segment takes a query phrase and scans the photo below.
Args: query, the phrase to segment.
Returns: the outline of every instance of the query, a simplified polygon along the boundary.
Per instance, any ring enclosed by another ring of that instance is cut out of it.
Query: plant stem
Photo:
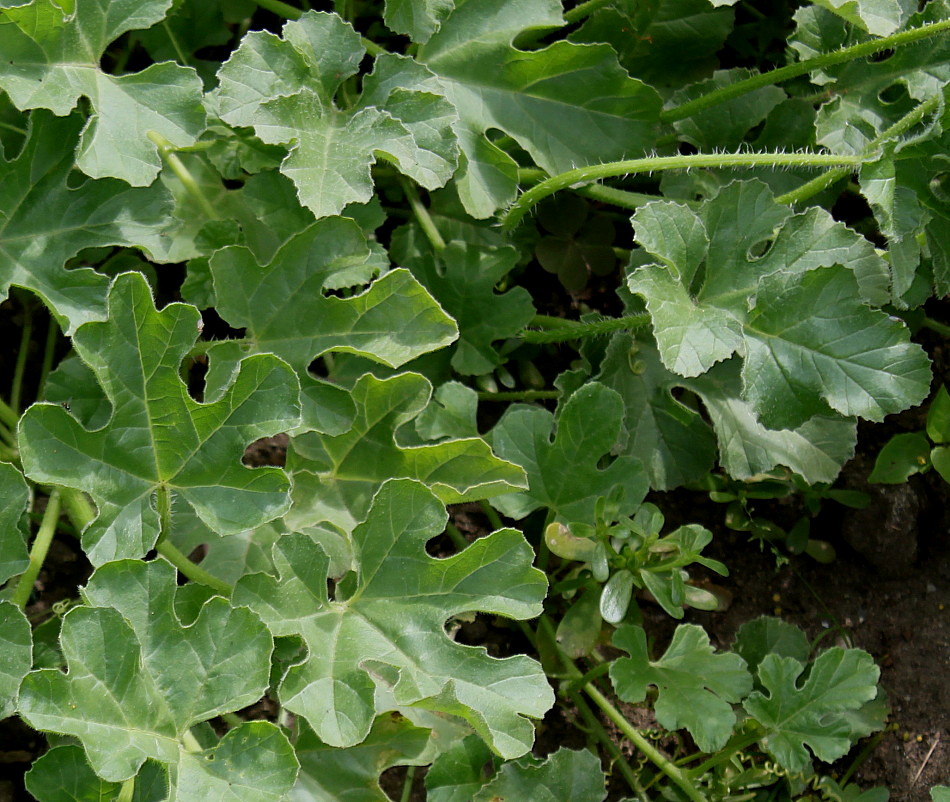
[[[134,799],[135,783],[135,776],[122,783],[119,793],[116,798],[116,802],[130,802]]]
[[[647,203],[658,200],[657,196],[632,192],[598,184],[591,184],[574,189],[576,194],[589,199],[625,209],[634,210]],[[549,175],[539,168],[518,168],[518,182],[535,184],[546,179]]]
[[[499,392],[481,391],[477,392],[478,400],[483,401],[494,401],[498,402],[519,401],[556,400],[560,395],[560,391],[554,390],[525,390],[521,391],[503,391]]]
[[[208,572],[192,561],[168,540],[166,539],[158,543],[155,550],[162,556],[175,566],[185,577],[194,582],[206,585],[226,597],[230,597],[232,590],[231,586]]]
[[[446,527],[446,531],[453,543],[459,551],[463,551],[470,545],[457,527],[450,522],[447,522]]]
[[[910,112],[870,141],[864,149],[861,157],[862,161],[871,161],[879,148],[887,142],[900,136],[908,131],[928,114],[938,109],[940,97],[935,96],[921,103]],[[776,198],[777,203],[793,205],[802,203],[848,175],[853,169],[848,167],[837,167],[824,173],[795,189]]]
[[[588,166],[574,169],[545,180],[525,192],[502,216],[500,221],[502,228],[510,230],[515,227],[532,207],[545,198],[559,191],[584,183],[632,174],[696,168],[789,167],[854,167],[861,164],[862,156],[804,152],[800,153],[765,152],[761,153],[705,154],[680,155],[661,157],[647,157]]]
[[[96,515],[94,507],[88,498],[82,491],[72,488],[60,488],[62,506],[77,532],[81,533],[92,521]]]
[[[584,19],[602,7],[614,0],[586,0],[570,10],[565,12],[563,16],[566,24],[574,24]]]
[[[504,529],[505,525],[501,518],[488,501],[482,499],[479,503],[483,512],[488,519],[494,530]]]
[[[32,305],[28,302],[24,304],[24,322],[12,381],[10,401],[11,408],[17,413],[20,409],[23,380],[32,333],[33,325]]]
[[[187,191],[198,204],[210,221],[220,219],[220,215],[211,203],[194,177],[177,155],[175,146],[157,132],[149,131],[146,136],[157,146],[161,158],[165,160]]]
[[[164,541],[168,537],[171,527],[171,507],[172,503],[171,492],[166,484],[160,483],[156,489],[156,506],[159,517],[159,542]]]
[[[400,802],[409,802],[411,794],[415,773],[415,766],[408,766],[400,799]]]
[[[617,331],[642,329],[650,322],[649,314],[642,313],[618,318],[609,318],[599,321],[585,322],[578,322],[574,325],[541,331],[524,330],[518,335],[527,342],[539,344],[565,342],[577,339],[600,336]]]
[[[295,20],[299,19],[304,12],[300,9],[279,0],[253,0],[258,6],[279,16],[286,19]]]
[[[588,683],[583,686],[583,690],[590,698],[637,748],[683,791],[692,802],[708,802],[702,793],[695,787],[690,776],[682,770],[656,748],[641,734],[630,723],[592,683]],[[557,645],[555,632],[549,619],[543,615],[539,619],[539,631],[544,629],[544,636],[555,650],[567,673],[574,678],[581,678],[583,674],[574,663]]]
[[[697,778],[701,777],[714,767],[730,760],[733,756],[758,742],[763,736],[763,732],[755,732],[730,744],[725,748],[711,756],[707,760],[691,769],[686,772],[690,777]]]
[[[60,510],[60,490],[54,489],[49,496],[46,509],[40,526],[30,550],[28,567],[21,576],[16,587],[12,600],[21,610],[25,608],[49,550],[55,532]]]
[[[422,202],[415,184],[400,174],[398,181],[407,199],[418,224],[436,252],[441,252],[446,248],[446,244],[432,218],[428,210]]]
[[[203,751],[202,747],[190,730],[186,729],[183,734],[182,737],[183,744],[186,750],[191,753],[199,753]]]
[[[583,324],[579,321],[553,316],[537,314],[533,317],[528,325],[543,328],[560,328],[575,327]]]
[[[59,332],[59,328],[55,319],[51,316],[49,322],[42,360],[41,368],[36,397],[41,401],[45,399],[45,392],[46,382],[52,367],[55,351],[56,342]]]
[[[670,123],[690,117],[698,112],[743,95],[762,87],[772,85],[819,70],[922,40],[950,30],[950,19],[938,22],[816,56],[790,65],[755,75],[731,85],[719,88],[695,99],[661,112],[660,121]]]
[[[8,426],[11,430],[16,431],[19,420],[19,415],[7,404],[0,398],[0,422]]]
[[[244,720],[234,713],[222,713],[221,718],[228,726],[231,729],[241,726],[244,722]]]
[[[950,327],[929,317],[925,316],[922,320],[920,325],[933,331],[940,334],[945,337],[950,337]]]

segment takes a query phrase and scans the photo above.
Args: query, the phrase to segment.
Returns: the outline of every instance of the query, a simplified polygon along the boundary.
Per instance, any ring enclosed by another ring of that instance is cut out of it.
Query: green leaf
[[[927,414],[926,431],[929,438],[935,443],[942,444],[950,441],[950,396],[945,385],[941,384],[932,400]]]
[[[360,227],[351,219],[335,217],[318,221],[280,246],[270,263],[262,268],[250,250],[240,245],[216,251],[210,262],[219,312],[232,326],[248,328],[240,352],[273,353],[290,363],[304,379],[311,360],[331,350],[358,354],[395,368],[420,355],[442,347],[457,339],[457,327],[407,269],[394,269],[370,284],[365,291],[346,297],[328,296],[326,290],[365,283],[367,272],[384,269],[377,252],[370,248]],[[233,357],[236,345],[225,344],[222,349]]]
[[[597,10],[569,37],[571,41],[589,43],[606,42],[617,51],[620,62],[628,72],[655,87],[681,86],[688,81],[706,77],[718,64],[716,56],[732,29],[734,14],[730,9],[713,8],[708,0],[659,0],[647,4],[631,0],[623,0]]]
[[[324,743],[306,727],[295,743],[295,751],[302,766],[291,798],[305,800],[344,800],[348,802],[390,802],[390,798],[381,790],[379,779],[384,771],[395,766],[422,765],[430,761],[426,752],[430,738],[430,731],[414,725],[397,713],[378,717],[369,734],[361,744],[345,748],[332,747]]]
[[[68,11],[54,0],[34,0],[29,5],[0,11],[0,84],[19,109],[45,108],[60,116],[68,115],[82,96],[89,99],[94,111],[83,131],[76,152],[76,165],[90,177],[116,177],[136,186],[149,186],[162,168],[158,150],[147,134],[153,131],[179,148],[192,145],[204,128],[205,115],[201,105],[201,83],[193,69],[169,62],[154,64],[140,72],[117,76],[107,75],[99,66],[107,45],[127,31],[150,27],[163,19],[173,0],[99,3],[80,0]]]
[[[234,590],[233,600],[258,612],[276,636],[301,635],[310,653],[301,664],[291,667],[280,684],[279,696],[284,707],[303,716],[327,745],[352,747],[365,739],[377,714],[386,711],[376,706],[376,686],[389,690],[397,705],[411,705],[464,718],[503,757],[524,755],[533,741],[533,728],[526,717],[539,717],[553,704],[552,694],[539,665],[526,657],[490,658],[484,649],[455,644],[444,631],[446,619],[463,612],[487,612],[522,619],[539,615],[547,583],[542,573],[531,567],[533,552],[519,532],[503,529],[481,539],[453,557],[436,561],[425,553],[424,543],[444,529],[446,517],[442,504],[417,482],[394,480],[386,483],[375,497],[367,519],[352,532],[355,574],[329,599],[327,588],[328,557],[306,535],[285,535],[273,548],[279,579],[262,573],[241,579]]]
[[[429,404],[415,419],[415,426],[418,433],[424,440],[439,440],[447,438],[461,438],[478,436],[477,417],[478,396],[476,391],[458,382],[453,381],[440,385],[436,390]]]
[[[851,745],[850,728],[844,713],[855,710],[876,696],[879,670],[870,655],[859,649],[843,649],[835,647],[824,652],[812,663],[806,680],[798,682],[806,667],[794,658],[769,654],[763,658],[758,668],[758,678],[766,692],[755,691],[742,703],[745,710],[767,730],[761,744],[789,772],[801,772],[811,767],[808,749],[820,760],[831,762],[846,754]]]
[[[423,43],[438,29],[442,21],[455,6],[454,0],[387,0],[383,19],[388,27],[394,31],[408,35],[414,42]]]
[[[429,401],[432,385],[420,374],[408,373],[382,380],[365,373],[350,391],[357,412],[349,428],[339,435],[308,433],[293,438],[286,466],[294,478],[294,507],[285,519],[292,528],[306,527],[320,521],[328,521],[348,532],[366,515],[373,497],[386,480],[392,478],[415,479],[427,485],[443,503],[457,503],[479,499],[525,487],[525,476],[521,468],[496,456],[481,437],[471,437],[444,441],[436,444],[402,445],[397,437],[400,427],[414,420]],[[336,568],[338,552],[333,555]]]
[[[720,464],[733,478],[746,479],[784,464],[810,482],[832,482],[854,451],[856,428],[854,421],[830,417],[815,417],[793,430],[766,430],[750,405],[741,399],[740,365],[736,358],[713,368],[702,376],[687,381],[664,368],[653,344],[635,340],[627,333],[614,334],[595,380],[619,391],[626,404],[625,427],[628,435],[620,453],[648,455],[645,466],[655,489],[669,489],[698,479],[712,467],[717,439]],[[702,401],[712,428],[700,418],[699,412],[672,396],[676,388],[688,389]]]
[[[109,799],[117,799],[122,787],[120,783],[106,781],[97,776],[90,766],[81,747],[72,744],[54,747],[37,759],[25,776],[26,789],[39,802],[98,802]],[[159,764],[147,760],[135,780],[135,787],[131,802],[163,802],[167,799],[168,789],[165,773]]]
[[[436,758],[426,773],[425,782],[427,802],[471,802],[475,794],[486,782],[484,769],[493,756],[490,750],[479,737],[471,735],[452,744]]]
[[[456,168],[458,146],[452,128],[457,116],[429,72],[409,58],[387,55],[379,58],[373,73],[366,78],[363,99],[351,110],[343,111],[334,106],[334,95],[342,83],[355,72],[365,52],[354,29],[334,14],[307,12],[298,20],[285,24],[282,39],[261,30],[249,33],[219,72],[220,85],[213,95],[220,117],[233,126],[251,126],[264,143],[288,145],[290,152],[279,169],[295,182],[301,202],[319,217],[337,214],[350,202],[365,202],[373,196],[370,167],[379,154],[429,190],[444,185]]]
[[[761,616],[740,626],[735,636],[734,651],[745,660],[750,671],[755,671],[764,658],[769,654],[793,658],[803,663],[807,661],[811,649],[805,633],[798,627],[775,617]]]
[[[950,483],[950,447],[945,446],[941,446],[931,450],[930,456],[930,460],[938,474],[946,481]]]
[[[730,704],[740,701],[752,688],[752,679],[742,658],[732,653],[715,654],[705,631],[697,625],[679,624],[669,646],[660,660],[652,661],[648,657],[646,633],[641,627],[625,626],[616,631],[613,641],[615,645],[629,653],[630,657],[618,658],[610,667],[610,677],[618,694],[625,702],[636,703],[644,701],[649,685],[655,685],[659,693],[655,706],[657,721],[666,729],[686,728],[702,751],[713,752],[723,747],[732,734],[737,719]]]
[[[897,31],[917,7],[917,3],[912,0],[816,0],[816,5],[825,8],[869,33],[878,36],[887,36]]]
[[[174,609],[177,589],[174,568],[163,561],[144,563],[130,560],[111,563],[97,570],[82,593],[87,604],[71,610],[63,619],[61,641],[69,672],[42,670],[29,673],[20,689],[20,714],[35,728],[79,737],[93,770],[106,781],[119,782],[135,776],[147,758],[168,765],[177,785],[175,799],[278,800],[290,788],[298,771],[292,748],[278,728],[266,722],[249,722],[229,732],[214,748],[200,754],[188,751],[185,740],[189,728],[222,713],[237,710],[259,699],[268,685],[272,639],[265,626],[249,609],[234,608],[222,598],[209,599],[191,625],[183,627]]]
[[[876,458],[874,468],[867,480],[872,483],[901,484],[907,481],[908,477],[927,469],[930,464],[931,443],[923,432],[912,432],[894,435],[883,447]]]
[[[518,520],[541,506],[553,510],[561,521],[593,522],[596,500],[612,491],[618,495],[617,508],[620,515],[632,513],[644,498],[648,488],[647,476],[639,460],[631,456],[619,456],[605,468],[599,467],[600,460],[615,446],[620,434],[623,415],[623,402],[619,394],[599,383],[592,382],[585,385],[570,397],[559,412],[553,440],[554,416],[542,408],[519,405],[510,406],[490,434],[490,442],[500,456],[522,466],[528,475],[528,488],[526,492],[493,499],[492,504],[505,514]]]
[[[25,515],[30,499],[30,491],[20,471],[10,463],[0,463],[0,584],[23,572],[29,563],[29,557],[27,547],[27,523]]]
[[[88,492],[99,510],[96,518],[83,532],[83,548],[94,565],[121,557],[144,555],[155,543],[161,524],[154,503],[155,494],[181,496],[205,524],[219,534],[235,533],[278,517],[289,505],[289,482],[281,470],[272,468],[249,469],[239,463],[245,447],[250,441],[288,429],[297,422],[297,380],[288,365],[272,355],[258,355],[242,360],[224,393],[203,405],[193,401],[179,375],[179,366],[197,337],[198,310],[183,304],[171,304],[156,312],[147,282],[139,273],[117,276],[109,295],[109,321],[82,325],[73,338],[73,346],[94,372],[114,410],[107,425],[90,432],[58,404],[35,404],[21,418],[19,442],[26,474],[36,481],[63,485]]]
[[[536,51],[519,50],[511,44],[520,32],[562,26],[561,5],[553,0],[484,0],[458,4],[434,35],[420,48],[418,58],[437,75],[459,114],[458,137],[464,158],[455,183],[467,211],[475,217],[484,218],[513,199],[517,188],[515,160],[484,137],[487,129],[499,129],[513,138],[544,171],[554,174],[583,165],[620,159],[653,147],[661,102],[654,89],[628,76],[618,63],[616,53],[608,45],[578,45],[562,41]]]
[[[0,292],[5,296],[11,285],[26,287],[46,301],[68,335],[84,322],[105,317],[106,278],[88,268],[63,269],[65,262],[85,248],[113,245],[133,245],[159,254],[164,248],[160,233],[166,221],[170,198],[162,188],[133,189],[113,179],[89,180],[78,184],[69,178],[74,166],[72,147],[83,121],[79,114],[59,119],[44,111],[31,113],[26,142],[14,160],[0,163],[5,176],[0,185]]]
[[[523,288],[517,287],[499,294],[494,289],[515,266],[519,259],[518,251],[512,247],[496,248],[479,247],[458,241],[451,241],[445,249],[437,253],[410,240],[412,229],[402,228],[393,238],[391,256],[396,263],[408,267],[458,325],[459,337],[451,362],[453,368],[460,374],[467,375],[488,373],[504,361],[491,343],[516,335],[529,323],[535,313],[530,294]]]
[[[20,609],[9,601],[0,601],[0,644],[2,648],[0,659],[0,719],[12,715],[16,708],[17,691],[23,678],[29,672],[32,661],[32,641],[30,624]]]
[[[950,802],[950,786],[939,785],[931,788],[930,791],[931,799],[935,802]]]
[[[588,750],[572,750],[561,747],[544,761],[531,757],[504,763],[496,774],[473,798],[473,802],[518,802],[529,799],[539,802],[559,802],[568,798],[573,802],[602,802],[606,797],[605,779],[597,756]]]
[[[663,263],[638,267],[628,278],[630,290],[645,297],[664,365],[687,378],[697,376],[737,351],[746,353],[743,368],[744,398],[752,404],[762,423],[771,428],[795,428],[817,414],[828,414],[829,408],[847,416],[860,416],[874,420],[920,402],[929,388],[930,374],[927,357],[911,342],[903,324],[867,306],[862,297],[879,304],[887,300],[887,268],[869,244],[816,207],[797,215],[773,202],[770,191],[758,181],[732,183],[696,212],[663,200],[643,207],[633,217],[639,241]],[[767,253],[755,255],[764,244]]]

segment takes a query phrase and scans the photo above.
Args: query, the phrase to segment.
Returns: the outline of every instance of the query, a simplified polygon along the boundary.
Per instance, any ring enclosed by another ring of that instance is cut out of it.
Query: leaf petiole
[[[208,586],[228,599],[232,592],[231,586],[208,572],[192,561],[182,552],[166,539],[157,544],[156,551],[178,569],[185,577],[194,582]]]
[[[175,146],[164,137],[154,131],[148,131],[148,138],[157,146],[160,156],[170,167],[187,191],[195,199],[209,220],[218,220],[220,216],[195,179],[177,154]]]
[[[47,555],[55,533],[60,511],[60,493],[59,489],[53,489],[49,497],[42,521],[29,553],[29,564],[26,570],[21,576],[18,582],[11,601],[22,610],[29,600],[35,582],[39,574]]]

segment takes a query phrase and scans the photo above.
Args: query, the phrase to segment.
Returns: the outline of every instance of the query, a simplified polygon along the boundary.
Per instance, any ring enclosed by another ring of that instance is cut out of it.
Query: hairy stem
[[[855,167],[861,164],[863,157],[836,154],[763,152],[764,153],[700,154],[642,158],[594,165],[574,169],[545,180],[525,192],[502,216],[500,222],[504,229],[513,229],[531,208],[546,197],[575,185],[633,174],[673,170],[687,170],[693,168],[794,167]]]
[[[950,19],[938,22],[816,56],[797,63],[755,75],[731,85],[714,90],[700,97],[664,111],[659,115],[662,122],[669,123],[688,118],[698,112],[743,95],[762,87],[777,84],[816,71],[926,39],[950,30]]]
[[[637,193],[598,184],[591,184],[579,187],[574,190],[577,195],[599,202],[626,209],[634,210],[652,201],[657,200],[657,196],[641,193]],[[547,175],[544,171],[538,168],[519,168],[518,173],[519,183],[536,183],[545,179]]]
[[[564,342],[591,337],[602,336],[616,331],[641,329],[648,325],[650,321],[649,314],[642,313],[618,318],[607,318],[602,320],[589,322],[579,322],[574,325],[540,331],[524,330],[519,335],[524,341],[539,344]]]
[[[28,567],[19,579],[11,601],[23,610],[28,602],[35,582],[39,574],[47,555],[55,533],[60,511],[60,490],[54,489],[49,496],[46,509],[40,526],[30,550]]]
[[[586,0],[568,11],[565,12],[563,16],[566,24],[574,24],[586,18],[599,9],[609,4],[612,0]]]
[[[166,559],[180,571],[185,577],[194,582],[206,585],[226,597],[230,597],[232,590],[230,585],[209,573],[191,560],[168,540],[164,539],[156,547],[157,552]]]

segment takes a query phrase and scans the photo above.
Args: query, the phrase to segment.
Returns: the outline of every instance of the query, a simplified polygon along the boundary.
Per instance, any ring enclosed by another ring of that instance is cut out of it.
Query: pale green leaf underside
[[[425,407],[431,395],[431,383],[420,374],[408,373],[382,380],[367,373],[356,382],[350,395],[358,411],[348,430],[338,435],[311,433],[294,437],[287,467],[294,476],[293,507],[287,517],[288,524],[297,528],[328,520],[347,531],[366,516],[371,499],[386,480],[392,478],[415,479],[428,486],[443,503],[456,503],[479,499],[525,487],[524,471],[517,465],[496,456],[481,437],[469,437],[422,445],[401,445],[397,433],[401,426],[415,419]]]
[[[89,99],[95,112],[84,129],[76,151],[76,164],[84,173],[96,178],[117,177],[137,187],[151,184],[162,166],[156,145],[147,136],[153,131],[180,148],[193,144],[205,126],[205,115],[201,103],[202,85],[194,69],[168,62],[152,65],[141,72],[118,76],[107,75],[98,64],[105,48],[124,31],[148,27],[162,20],[172,0],[121,0],[105,3],[77,0],[74,15],[67,15],[54,0],[36,0],[28,6],[0,11],[0,84],[19,109],[46,108],[61,116],[70,113],[82,95]]]
[[[545,577],[530,565],[533,553],[519,532],[504,529],[479,540],[456,556],[436,561],[425,553],[424,542],[442,531],[446,518],[443,505],[417,482],[394,480],[384,485],[375,498],[366,521],[353,531],[355,577],[336,601],[327,596],[327,556],[305,535],[287,535],[275,545],[274,558],[280,577],[261,574],[243,578],[235,588],[234,601],[258,611],[276,636],[300,635],[310,649],[307,659],[287,672],[278,690],[283,705],[304,717],[325,744],[350,747],[365,739],[377,714],[375,685],[385,687],[398,705],[412,705],[465,718],[503,757],[517,757],[530,749],[534,730],[527,717],[540,717],[554,701],[540,666],[526,657],[491,659],[483,649],[458,645],[443,630],[448,617],[466,611],[483,611],[522,619],[537,615],[546,589]]]
[[[261,267],[250,250],[243,246],[231,246],[215,253],[210,262],[220,314],[232,325],[248,329],[243,353],[275,354],[293,366],[303,378],[312,359],[332,350],[353,353],[394,367],[453,342],[459,334],[456,325],[418,281],[405,269],[394,269],[372,282],[364,291],[344,297],[326,295],[326,288],[363,284],[365,272],[386,269],[358,226],[352,219],[335,217],[318,221],[281,245],[268,265]],[[358,281],[344,281],[347,273],[360,277]]]
[[[76,349],[95,374],[114,410],[106,426],[90,432],[58,404],[35,404],[21,419],[19,440],[25,471],[34,480],[73,487],[89,493],[98,508],[98,516],[83,532],[83,546],[94,565],[123,557],[140,557],[152,547],[160,530],[153,497],[160,489],[182,497],[206,525],[220,534],[235,533],[278,517],[289,505],[289,482],[281,470],[272,468],[250,469],[240,463],[246,444],[287,429],[297,423],[298,383],[292,370],[274,355],[256,355],[242,361],[223,395],[203,405],[192,400],[178,373],[181,362],[197,336],[198,312],[194,307],[173,303],[156,312],[148,285],[140,273],[120,274],[109,293],[109,321],[81,326],[73,340]]]
[[[36,728],[78,737],[95,772],[105,780],[116,782],[134,776],[147,758],[178,768],[185,777],[189,773],[211,788],[228,765],[209,764],[189,756],[181,739],[188,728],[221,713],[236,710],[258,699],[267,686],[272,638],[258,618],[247,609],[233,608],[222,598],[210,599],[201,609],[194,623],[184,628],[174,613],[175,570],[165,562],[117,561],[96,571],[83,593],[89,606],[76,607],[63,618],[61,642],[69,673],[46,669],[29,673],[20,688],[20,714]],[[282,763],[295,774],[296,767],[287,743]],[[265,747],[261,759],[270,762]],[[255,797],[234,795],[235,800]],[[228,749],[224,741],[217,748]],[[193,795],[180,798],[201,799]]]

